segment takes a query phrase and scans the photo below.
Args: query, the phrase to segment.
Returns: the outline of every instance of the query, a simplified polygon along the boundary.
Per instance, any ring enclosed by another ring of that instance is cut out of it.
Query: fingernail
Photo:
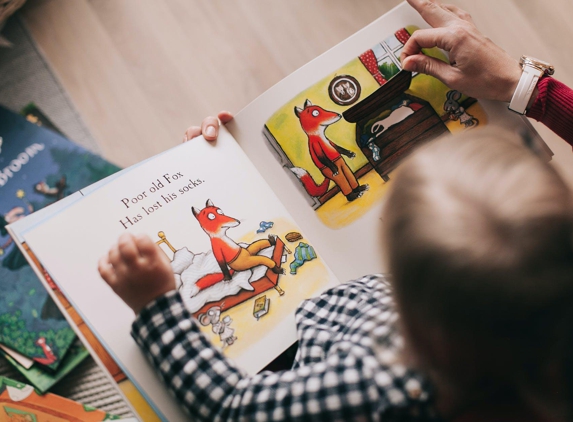
[[[209,137],[213,137],[216,136],[216,130],[214,126],[207,126],[207,128],[205,130],[204,134]]]
[[[415,62],[409,61],[405,61],[407,62],[403,62],[403,69],[412,72],[416,72],[416,66]]]
[[[185,135],[182,139],[182,141],[183,143],[187,141],[187,137]]]

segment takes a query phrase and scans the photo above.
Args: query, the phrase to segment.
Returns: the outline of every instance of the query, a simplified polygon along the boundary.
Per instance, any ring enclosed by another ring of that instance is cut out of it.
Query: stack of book
[[[95,182],[118,171],[118,167],[66,139],[38,108],[31,104],[22,110],[21,115],[0,107],[0,290],[0,353],[41,392],[45,392],[89,355],[64,317],[6,230],[6,225],[13,223],[36,211],[64,198],[70,193]]]

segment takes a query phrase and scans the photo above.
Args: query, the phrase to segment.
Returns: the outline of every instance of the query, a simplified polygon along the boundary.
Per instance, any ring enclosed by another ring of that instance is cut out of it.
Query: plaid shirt
[[[171,292],[149,304],[139,315],[133,325],[132,335],[180,402],[196,420],[210,421],[229,420],[281,421],[326,420],[330,421],[369,420],[397,421],[412,420],[437,420],[432,409],[430,389],[426,381],[399,363],[398,356],[402,341],[396,329],[397,316],[388,281],[382,275],[371,275],[330,289],[318,297],[302,302],[296,313],[299,347],[293,369],[276,373],[263,372],[251,377],[245,374],[212,345],[200,331],[198,324],[186,309],[179,292]]]

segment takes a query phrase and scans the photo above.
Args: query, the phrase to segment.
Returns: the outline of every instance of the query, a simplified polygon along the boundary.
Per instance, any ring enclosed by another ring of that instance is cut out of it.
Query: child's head
[[[570,191],[556,171],[520,144],[518,137],[507,133],[486,130],[463,136],[446,138],[423,147],[404,162],[396,173],[384,213],[384,240],[406,338],[417,365],[428,371],[434,380],[461,394],[498,390],[533,404],[553,406],[563,400],[564,373],[567,369],[566,356],[570,350],[573,304],[573,199]]]

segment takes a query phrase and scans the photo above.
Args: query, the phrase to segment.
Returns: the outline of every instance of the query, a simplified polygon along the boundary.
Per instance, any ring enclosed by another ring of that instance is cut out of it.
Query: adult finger
[[[431,29],[421,29],[414,32],[403,48],[401,55],[401,61],[410,56],[419,54],[422,50],[422,48],[429,48],[438,47],[449,52],[452,48],[453,44],[455,40],[455,36],[450,29],[442,28],[433,28]]]
[[[446,26],[454,20],[457,19],[454,14],[443,8],[441,6],[436,0],[407,0],[410,5],[418,12],[427,23],[433,27],[439,27]]]
[[[438,59],[421,54],[410,56],[402,62],[403,68],[411,72],[417,72],[432,76],[442,81],[445,85],[450,86],[454,83],[457,71],[450,65]]]
[[[472,18],[471,14],[455,5],[449,4],[443,4],[442,7],[448,10],[457,16],[461,19],[473,24],[474,24],[473,18]]]
[[[184,142],[188,141],[192,139],[201,135],[201,127],[199,126],[191,126],[186,130],[183,141]]]
[[[219,122],[217,118],[212,116],[209,116],[204,119],[201,126],[202,133],[205,139],[209,141],[213,141],[217,139],[218,134],[219,130]]]
[[[234,116],[231,112],[225,111],[220,111],[218,115],[218,119],[224,124],[229,122],[230,121],[234,118]]]

